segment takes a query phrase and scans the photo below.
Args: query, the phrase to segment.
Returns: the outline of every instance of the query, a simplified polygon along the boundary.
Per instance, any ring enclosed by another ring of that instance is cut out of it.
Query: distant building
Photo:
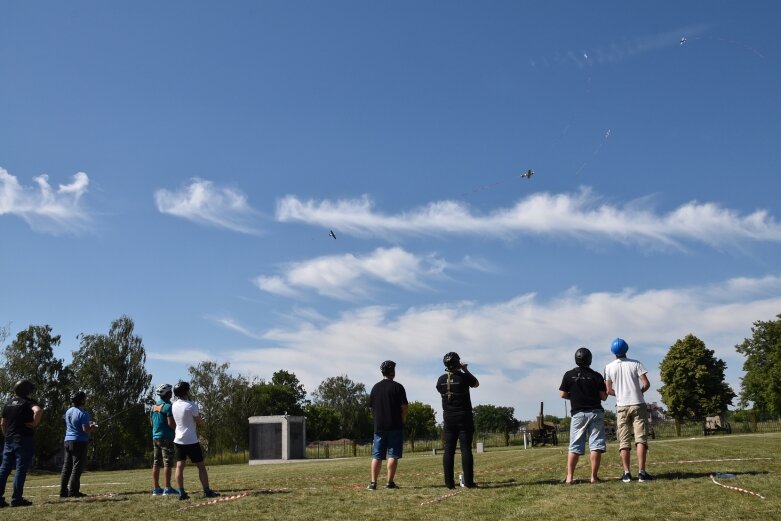
[[[652,423],[659,423],[666,422],[668,419],[667,411],[662,408],[656,401],[651,403],[647,404],[649,415],[649,421]]]

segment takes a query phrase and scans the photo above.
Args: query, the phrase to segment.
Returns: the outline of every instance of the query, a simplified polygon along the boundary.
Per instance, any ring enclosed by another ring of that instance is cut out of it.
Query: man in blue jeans
[[[585,454],[585,441],[589,440],[591,470],[590,483],[597,483],[601,481],[598,475],[602,455],[606,450],[606,442],[604,420],[604,411],[601,402],[606,400],[608,395],[606,385],[603,376],[590,368],[592,360],[592,354],[586,347],[580,347],[575,354],[575,360],[577,367],[565,373],[559,390],[562,398],[571,400],[570,442],[565,483],[572,484],[574,479],[574,472],[580,455]]]
[[[387,455],[387,483],[386,488],[392,489],[398,488],[394,481],[398,463],[398,459],[402,457],[404,437],[403,432],[403,423],[408,410],[408,403],[404,386],[394,381],[395,375],[395,362],[387,360],[381,364],[380,369],[384,379],[374,385],[370,394],[369,403],[374,419],[374,436],[370,471],[371,475],[367,490],[376,490],[379,473],[382,461]]]
[[[13,495],[10,503],[10,507],[31,506],[31,502],[23,497],[23,491],[27,473],[31,465],[34,451],[34,430],[40,422],[42,417],[42,410],[37,401],[29,397],[35,389],[34,383],[25,379],[17,382],[14,387],[14,396],[4,406],[0,420],[0,428],[5,438],[2,460],[0,467],[0,508],[9,506],[4,497],[7,480],[14,465],[17,471],[13,482]]]

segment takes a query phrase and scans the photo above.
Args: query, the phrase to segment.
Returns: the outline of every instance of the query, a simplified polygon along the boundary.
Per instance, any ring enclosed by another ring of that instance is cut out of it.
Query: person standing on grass
[[[219,496],[219,494],[211,489],[209,485],[208,473],[204,463],[203,452],[197,436],[197,427],[205,425],[205,422],[201,416],[197,405],[191,401],[190,392],[190,386],[188,382],[178,382],[173,389],[173,394],[178,398],[172,405],[173,422],[175,423],[175,432],[174,443],[176,458],[176,467],[175,476],[180,500],[188,500],[189,496],[184,489],[184,480],[183,473],[187,458],[198,467],[199,478],[203,488],[204,496],[208,498]]]
[[[87,397],[85,391],[77,391],[72,397],[71,401],[72,405],[65,413],[65,423],[66,431],[64,441],[64,461],[61,474],[60,489],[60,498],[86,496],[80,492],[80,478],[85,466],[87,447],[90,438],[90,434],[96,432],[98,428],[96,424],[90,421],[89,413],[84,409]]]
[[[611,351],[617,358],[605,367],[605,377],[607,393],[616,397],[617,413],[617,436],[621,460],[624,471],[622,481],[626,483],[631,482],[630,461],[631,441],[633,436],[636,449],[638,464],[638,481],[645,482],[653,479],[645,470],[648,447],[647,439],[648,421],[648,411],[643,394],[650,388],[650,383],[647,377],[647,371],[641,362],[627,358],[628,344],[622,338],[615,338],[611,345]]]
[[[387,481],[386,488],[393,489],[398,488],[394,480],[399,460],[402,456],[404,439],[403,425],[408,409],[408,403],[404,386],[394,381],[396,363],[390,360],[386,360],[379,366],[384,379],[374,385],[370,393],[369,404],[373,414],[374,424],[374,434],[370,472],[371,476],[367,490],[376,490],[378,477],[383,459],[387,458]]]
[[[471,449],[475,428],[470,393],[470,389],[478,387],[479,383],[476,377],[469,372],[466,364],[462,363],[458,354],[454,352],[449,352],[442,358],[447,372],[438,378],[436,386],[437,391],[441,394],[444,425],[444,441],[443,466],[445,486],[450,489],[455,489],[454,470],[454,460],[456,444],[460,443],[462,470],[462,486],[475,489],[473,456]]]
[[[562,398],[570,400],[571,404],[570,440],[565,483],[572,484],[577,463],[580,456],[585,453],[585,442],[588,437],[590,452],[591,472],[590,483],[602,482],[598,475],[602,455],[606,450],[606,441],[604,419],[604,410],[601,404],[608,396],[604,377],[590,368],[593,354],[586,347],[581,347],[575,353],[576,367],[564,374],[559,390]]]
[[[172,386],[166,383],[157,387],[156,392],[158,399],[150,413],[150,419],[152,426],[153,452],[153,464],[152,469],[153,489],[152,494],[156,496],[165,495],[177,495],[178,491],[171,487],[171,476],[175,461],[174,448],[175,424],[172,414]],[[165,488],[161,488],[159,479],[161,467],[164,467],[164,480]]]
[[[0,508],[9,506],[4,497],[7,480],[11,471],[15,467],[16,471],[13,483],[13,491],[10,506],[14,507],[31,506],[31,502],[23,497],[23,491],[27,473],[32,463],[34,451],[34,430],[41,421],[43,412],[38,402],[29,397],[35,391],[35,386],[31,381],[24,379],[16,383],[13,390],[14,396],[4,405],[0,419],[0,428],[4,437],[2,460],[0,467]]]

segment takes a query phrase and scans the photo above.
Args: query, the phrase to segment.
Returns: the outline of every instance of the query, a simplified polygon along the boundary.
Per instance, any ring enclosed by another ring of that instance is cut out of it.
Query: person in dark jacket
[[[444,425],[444,442],[443,465],[445,486],[450,489],[455,489],[454,470],[454,460],[456,444],[460,444],[462,458],[462,486],[469,488],[478,487],[474,480],[474,467],[471,449],[475,428],[470,393],[470,389],[478,387],[479,383],[476,377],[469,372],[466,364],[461,362],[459,355],[453,351],[445,355],[443,359],[446,371],[437,381],[436,388],[442,398],[442,405]]]
[[[14,395],[4,406],[0,420],[0,429],[5,437],[2,459],[0,466],[0,508],[9,506],[4,497],[7,480],[13,467],[17,469],[13,483],[13,495],[10,503],[11,507],[29,506],[33,503],[23,497],[23,491],[27,473],[32,463],[34,451],[34,430],[41,421],[43,412],[37,401],[29,397],[36,388],[31,381],[24,379],[17,382],[14,387]]]

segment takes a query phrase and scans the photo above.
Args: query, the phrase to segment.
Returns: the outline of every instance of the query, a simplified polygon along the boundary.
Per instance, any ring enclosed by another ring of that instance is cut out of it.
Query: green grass
[[[697,519],[778,520],[781,510],[778,492],[781,487],[781,433],[654,440],[650,445],[648,469],[658,480],[648,483],[622,483],[616,479],[621,472],[615,443],[604,456],[601,476],[609,481],[598,485],[588,485],[588,457],[582,458],[575,476],[583,482],[570,486],[562,485],[567,447],[491,449],[475,457],[476,479],[482,488],[473,490],[459,489],[453,497],[441,484],[441,458],[427,453],[411,454],[401,460],[397,477],[398,490],[379,489],[367,492],[369,462],[368,457],[275,464],[210,466],[209,471],[212,486],[226,495],[242,491],[254,491],[239,499],[178,511],[180,507],[204,504],[195,467],[186,467],[186,486],[193,499],[185,503],[169,497],[152,497],[149,470],[84,473],[82,491],[97,497],[85,500],[60,500],[57,496],[58,475],[29,475],[25,495],[35,503],[32,508],[2,509],[0,516],[4,520],[74,520],[200,519],[373,520],[457,520],[552,519],[684,520]],[[719,487],[708,477],[717,472],[736,474],[736,478],[720,480],[723,484],[754,491],[767,499]],[[118,494],[110,497],[98,497],[110,493]]]

